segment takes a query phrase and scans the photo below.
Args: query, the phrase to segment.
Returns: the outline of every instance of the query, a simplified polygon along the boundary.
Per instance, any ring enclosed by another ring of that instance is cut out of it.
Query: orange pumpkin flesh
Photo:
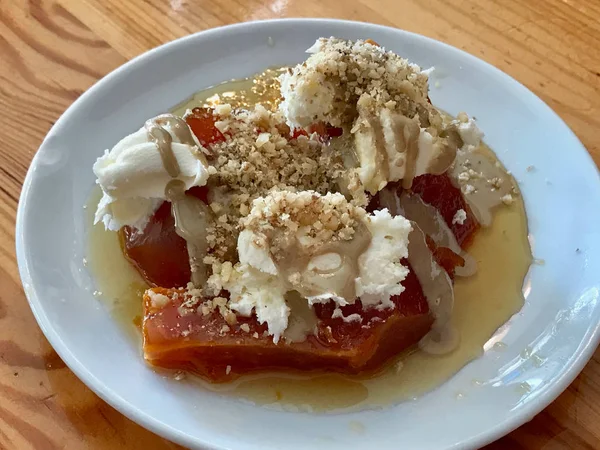
[[[447,174],[437,175],[425,174],[415,178],[411,188],[412,192],[418,194],[424,202],[429,204],[438,210],[452,231],[461,247],[466,248],[472,241],[480,226],[462,195],[460,189],[454,186],[450,178]],[[459,209],[466,211],[466,220],[461,224],[453,222],[454,216]]]
[[[228,381],[244,373],[268,370],[295,369],[305,371],[332,371],[353,374],[377,369],[386,361],[417,342],[430,328],[433,320],[429,312],[427,303],[417,279],[411,272],[404,283],[406,290],[393,300],[397,308],[380,311],[372,308],[363,312],[360,302],[342,308],[345,317],[358,311],[363,317],[362,322],[345,322],[340,318],[332,318],[333,305],[318,305],[315,309],[318,320],[317,332],[302,342],[287,343],[284,339],[275,345],[271,336],[265,335],[266,326],[257,323],[255,317],[246,318],[238,317],[238,324],[228,325],[218,311],[203,316],[200,308],[186,314],[186,308],[179,308],[186,297],[177,298],[178,290],[155,288],[154,292],[166,295],[172,299],[167,305],[154,309],[150,296],[145,295],[143,327],[144,347],[144,357],[150,364],[165,368],[191,371],[213,382]],[[247,324],[250,331],[242,331],[241,324]]]

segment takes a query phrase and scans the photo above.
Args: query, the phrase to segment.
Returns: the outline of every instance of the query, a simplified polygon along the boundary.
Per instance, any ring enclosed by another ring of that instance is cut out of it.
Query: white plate
[[[249,449],[352,448],[474,448],[494,440],[530,419],[567,387],[589,359],[598,343],[600,254],[600,184],[596,167],[579,141],[552,110],[518,82],[481,60],[434,40],[395,29],[368,24],[326,20],[287,20],[247,23],[203,32],[159,47],[120,67],[83,94],[54,125],[34,158],[24,184],[17,219],[17,253],[21,277],[33,311],[45,335],[68,366],[98,395],[130,418],[161,435],[189,447]],[[464,110],[477,117],[491,147],[519,180],[527,208],[534,256],[545,260],[545,266],[533,266],[526,284],[527,304],[503,331],[507,351],[486,353],[438,389],[420,399],[388,409],[336,415],[277,412],[239,402],[159,376],[145,366],[139,352],[93,295],[93,281],[82,265],[86,234],[82,208],[93,184],[92,163],[105,150],[152,116],[165,111],[198,90],[228,79],[251,75],[269,66],[295,63],[305,58],[304,50],[318,37],[334,35],[345,38],[370,38],[427,68],[435,64],[440,87],[430,89],[433,103],[453,114]],[[527,347],[543,359],[541,366],[519,355]],[[473,378],[492,380],[483,386],[473,387]],[[354,420],[364,425],[364,432],[351,431]],[[531,386],[529,393],[517,388],[523,381]],[[536,165],[532,173],[525,171],[528,165]],[[457,391],[466,394],[459,401]]]

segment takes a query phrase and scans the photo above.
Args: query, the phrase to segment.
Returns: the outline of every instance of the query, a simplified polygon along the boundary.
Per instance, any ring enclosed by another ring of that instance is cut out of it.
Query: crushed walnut
[[[296,235],[301,234],[303,238],[303,244],[307,246],[320,246],[326,243],[341,240],[349,240],[353,238],[357,221],[363,221],[366,214],[365,209],[352,206],[341,193],[328,193],[322,196],[315,192],[307,191],[298,192],[282,191],[276,191],[265,197],[260,197],[254,200],[251,213],[240,221],[243,227],[258,233],[263,233],[267,230],[277,229],[284,234]],[[274,242],[275,246],[272,250],[276,250],[277,242]],[[286,238],[280,238],[282,242]]]
[[[258,104],[253,111],[227,109],[222,104],[220,109],[215,111],[219,119],[215,125],[226,137],[225,141],[209,146],[210,196],[210,205],[216,219],[208,231],[209,256],[204,260],[219,272],[226,262],[236,263],[235,250],[237,237],[239,230],[238,221],[249,213],[252,201],[272,189],[285,189],[291,191],[311,190],[324,194],[331,191],[338,191],[340,181],[346,173],[339,153],[332,151],[316,134],[291,137],[290,132],[281,115],[267,110]]]

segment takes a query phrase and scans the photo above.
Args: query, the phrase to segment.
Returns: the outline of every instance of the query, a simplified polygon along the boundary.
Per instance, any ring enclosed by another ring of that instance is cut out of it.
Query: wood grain
[[[129,421],[94,395],[67,369],[40,332],[24,298],[15,261],[14,231],[17,202],[28,165],[45,134],[69,104],[98,79],[127,60],[155,46],[184,35],[212,27],[241,21],[280,17],[332,17],[368,21],[402,28],[439,39],[488,61],[522,82],[551,106],[577,134],[598,164],[600,160],[600,5],[597,0],[388,0],[128,0],[8,0],[0,2],[0,114],[4,119],[0,131],[0,367],[0,449],[165,449],[177,447]],[[492,449],[600,449],[600,351],[593,359],[569,389],[536,418],[509,435],[488,447]]]

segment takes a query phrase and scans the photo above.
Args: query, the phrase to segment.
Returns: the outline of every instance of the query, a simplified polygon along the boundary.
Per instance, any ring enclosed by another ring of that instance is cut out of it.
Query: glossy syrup
[[[364,377],[345,376],[334,374],[308,374],[286,373],[250,375],[228,384],[214,385],[190,376],[179,382],[198,383],[204,388],[252,401],[258,404],[280,409],[325,412],[354,410],[385,406],[416,397],[442,384],[466,364],[483,353],[484,344],[489,341],[495,331],[523,306],[523,281],[532,260],[527,234],[527,222],[522,199],[518,195],[512,205],[496,208],[492,225],[479,231],[468,252],[478,263],[478,272],[472,277],[455,279],[455,300],[452,322],[460,334],[460,344],[456,350],[446,355],[434,356],[415,349],[401,355],[374,376]],[[103,293],[99,297],[108,303],[116,319],[139,341],[139,333],[135,333],[134,321],[141,313],[141,294],[145,286],[142,279],[123,257],[117,234],[105,231],[102,225],[92,225],[93,214],[89,214],[89,264],[97,282],[97,289]],[[174,113],[182,113],[187,108],[224,102],[246,107],[264,99],[269,107],[276,105],[278,98],[277,84],[272,79],[282,71],[277,69],[267,71],[254,78],[226,83],[199,93],[175,109]],[[101,194],[95,191],[90,200],[88,210],[93,210]],[[495,155],[486,147],[485,154],[495,160]]]
[[[90,271],[94,276],[96,287],[94,295],[108,307],[114,317],[126,332],[130,336],[141,346],[141,335],[138,324],[140,323],[143,311],[141,298],[148,285],[123,255],[117,233],[105,230],[103,223],[93,225],[95,209],[102,195],[100,188],[95,186],[86,205],[86,227],[88,234],[87,264]]]

